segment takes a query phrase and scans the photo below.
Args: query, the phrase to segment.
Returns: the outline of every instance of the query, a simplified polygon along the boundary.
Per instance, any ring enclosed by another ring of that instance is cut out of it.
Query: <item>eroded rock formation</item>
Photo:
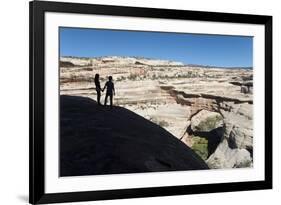
[[[108,75],[113,76],[116,89],[115,104],[128,109],[161,126],[194,150],[207,163],[210,168],[227,168],[252,167],[253,147],[253,127],[252,122],[253,110],[253,98],[252,93],[253,87],[252,78],[253,74],[251,69],[237,68],[218,68],[184,65],[179,62],[131,57],[115,57],[85,58],[62,57],[60,65],[60,94],[83,96],[97,99],[93,80],[96,73],[100,73],[102,86],[105,82]],[[241,88],[247,86],[247,90]]]

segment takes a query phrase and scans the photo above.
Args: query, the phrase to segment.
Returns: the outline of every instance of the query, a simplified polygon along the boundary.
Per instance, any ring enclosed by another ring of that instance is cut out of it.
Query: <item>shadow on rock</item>
[[[133,173],[163,171],[194,170],[208,169],[208,167],[202,159],[183,143],[171,134],[161,127],[125,108],[116,106],[111,109],[108,107],[100,106],[92,99],[83,97],[62,95],[60,98],[60,176],[74,176],[89,175],[108,174]]]

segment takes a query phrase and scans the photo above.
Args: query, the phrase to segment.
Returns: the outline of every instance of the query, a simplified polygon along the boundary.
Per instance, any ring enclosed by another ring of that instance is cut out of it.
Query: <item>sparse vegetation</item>
[[[192,138],[192,142],[193,144],[191,148],[204,160],[206,160],[208,157],[208,140],[202,137],[194,136]]]
[[[71,76],[69,77],[61,77],[60,80],[61,83],[79,82],[93,82],[94,78],[94,77],[91,76],[79,75],[73,73],[69,75]]]
[[[216,115],[214,116],[208,117],[207,119],[202,122],[197,126],[196,125],[196,129],[201,130],[209,130],[214,128],[214,126],[215,128],[218,122],[219,121],[223,120],[223,117],[220,115]]]
[[[127,80],[126,79],[126,77],[124,76],[120,76],[116,78],[117,83],[119,81]],[[132,79],[134,78],[133,76]],[[128,78],[129,80],[129,77]]]
[[[149,77],[153,80],[160,79],[171,79],[186,78],[195,78],[200,77],[200,74],[196,73],[191,72],[193,71],[188,71],[187,73],[183,73],[179,74],[179,73],[172,75],[166,75],[168,74],[162,75],[158,75],[154,73]]]
[[[128,77],[129,80],[136,80],[137,78],[137,74],[131,73]]]
[[[90,71],[94,70],[90,67],[83,67],[85,68],[81,68],[80,71]]]

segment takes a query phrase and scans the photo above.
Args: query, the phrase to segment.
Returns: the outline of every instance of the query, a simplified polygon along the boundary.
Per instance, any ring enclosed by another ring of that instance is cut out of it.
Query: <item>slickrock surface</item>
[[[60,124],[60,176],[76,176],[89,175],[130,173],[164,171],[195,170],[209,169],[207,164],[191,149],[171,134],[161,127],[125,108],[116,106],[112,108],[100,106],[93,100],[89,98],[76,96],[67,96],[61,95],[60,100],[61,105],[60,116],[61,121]]]

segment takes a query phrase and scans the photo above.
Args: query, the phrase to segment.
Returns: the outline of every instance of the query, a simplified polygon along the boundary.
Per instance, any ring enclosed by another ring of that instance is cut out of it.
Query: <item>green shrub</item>
[[[208,140],[202,137],[199,137],[195,136],[193,137],[192,138],[192,143],[193,143],[191,148],[204,160],[206,160],[208,157]]]
[[[137,74],[133,74],[131,73],[128,77],[129,80],[136,80],[137,76]]]

